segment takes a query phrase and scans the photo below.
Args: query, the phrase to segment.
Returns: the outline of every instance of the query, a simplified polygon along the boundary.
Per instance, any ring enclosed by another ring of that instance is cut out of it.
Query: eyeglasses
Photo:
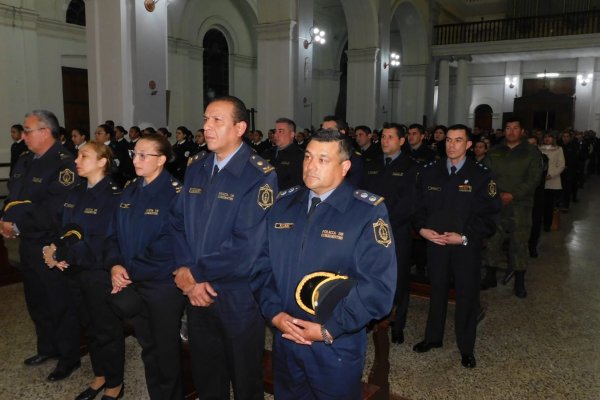
[[[42,128],[29,129],[25,129],[23,130],[24,134],[29,134],[33,132],[45,129],[48,129],[45,127],[40,127]]]
[[[136,157],[138,157],[140,161],[145,161],[148,156],[158,157],[162,155],[163,154],[159,154],[141,153],[137,152],[133,150],[129,150],[129,154],[133,161]]]

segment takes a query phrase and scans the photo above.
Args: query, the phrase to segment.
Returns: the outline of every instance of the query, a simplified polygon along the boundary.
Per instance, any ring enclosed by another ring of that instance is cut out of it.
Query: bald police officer
[[[267,237],[253,274],[252,285],[265,317],[276,328],[273,347],[273,369],[275,398],[280,399],[360,399],[360,385],[367,343],[366,326],[371,320],[385,317],[391,309],[396,279],[396,264],[393,238],[390,232],[387,211],[380,196],[354,189],[344,179],[350,167],[351,146],[336,130],[321,130],[314,135],[307,146],[303,166],[303,178],[305,185],[282,191],[274,207],[267,217]],[[333,309],[332,313],[319,321],[318,307],[316,316],[304,302],[299,301],[298,284],[317,271],[345,275],[354,282],[348,294]]]

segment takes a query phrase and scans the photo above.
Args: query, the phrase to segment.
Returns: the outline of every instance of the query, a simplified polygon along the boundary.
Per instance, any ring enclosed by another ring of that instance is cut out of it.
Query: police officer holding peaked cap
[[[305,185],[282,191],[267,218],[267,239],[261,244],[262,250],[254,268],[251,284],[266,319],[274,325],[273,362],[274,391],[276,399],[320,398],[343,399],[361,399],[361,380],[367,344],[366,326],[371,320],[383,318],[391,311],[396,279],[396,263],[393,238],[390,231],[387,212],[381,197],[364,191],[354,189],[343,180],[350,167],[351,147],[336,130],[319,130],[307,145],[303,167],[303,178]],[[319,309],[315,312],[296,296],[297,289],[306,276],[319,271],[327,271],[346,276],[353,281],[347,294],[338,296],[342,300],[333,303],[331,317],[319,316]]]
[[[52,373],[48,376],[48,380],[55,381],[64,379],[80,366],[79,343],[79,324],[75,304],[69,294],[67,279],[60,271],[47,268],[44,262],[42,251],[43,246],[49,244],[54,236],[54,228],[60,224],[60,214],[68,192],[78,181],[72,156],[62,145],[59,140],[59,125],[55,115],[47,110],[35,110],[25,116],[23,138],[30,151],[22,154],[16,164],[9,182],[9,194],[2,211],[2,233],[5,238],[13,238],[20,234],[20,270],[23,280],[27,307],[36,329],[37,339],[37,354],[25,360],[25,364],[31,366],[41,364],[53,357],[58,357],[58,364]]]

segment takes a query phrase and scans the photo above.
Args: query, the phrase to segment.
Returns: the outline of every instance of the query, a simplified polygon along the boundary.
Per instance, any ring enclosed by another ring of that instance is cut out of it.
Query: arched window
[[[85,4],[84,0],[71,0],[68,7],[66,14],[66,22],[68,23],[75,24],[83,26],[86,26],[85,8]]]
[[[204,104],[205,108],[212,99],[229,94],[229,51],[226,39],[222,32],[216,29],[210,29],[205,35],[203,41],[203,60]]]
[[[482,130],[492,131],[492,122],[493,110],[489,105],[485,104],[481,104],[476,107],[474,112],[475,114],[475,119],[474,126],[478,126]]]

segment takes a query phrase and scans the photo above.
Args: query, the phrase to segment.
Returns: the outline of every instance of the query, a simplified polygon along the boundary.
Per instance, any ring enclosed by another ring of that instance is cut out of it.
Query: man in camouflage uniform
[[[517,297],[524,298],[527,294],[524,284],[524,277],[529,257],[528,248],[528,239],[531,227],[531,214],[535,189],[539,182],[542,172],[542,160],[540,151],[534,146],[529,144],[523,137],[523,131],[520,121],[514,117],[507,121],[505,129],[505,140],[490,150],[484,162],[497,176],[497,187],[502,203],[502,207],[498,229],[496,233],[490,240],[487,247],[486,276],[482,283],[482,290],[496,286],[496,269],[507,261],[507,274],[503,282],[508,283],[514,270],[515,280],[514,292]],[[503,244],[508,239],[508,256],[503,249]]]

